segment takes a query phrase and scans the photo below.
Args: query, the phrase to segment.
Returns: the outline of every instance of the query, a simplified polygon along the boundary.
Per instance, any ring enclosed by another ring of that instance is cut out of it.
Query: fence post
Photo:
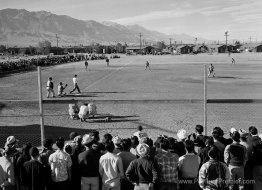
[[[41,138],[41,144],[43,148],[43,146],[45,137],[44,124],[44,116],[43,109],[42,94],[42,88],[41,73],[41,66],[36,67],[38,68],[38,82],[39,98],[39,106],[40,118],[40,122]]]
[[[204,128],[205,134],[207,137],[207,66],[205,63],[204,68]]]

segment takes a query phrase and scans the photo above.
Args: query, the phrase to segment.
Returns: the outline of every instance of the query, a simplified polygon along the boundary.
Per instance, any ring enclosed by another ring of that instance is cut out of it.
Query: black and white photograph
[[[262,30],[262,1],[252,0],[118,0],[0,0],[0,190],[195,190],[262,190]]]

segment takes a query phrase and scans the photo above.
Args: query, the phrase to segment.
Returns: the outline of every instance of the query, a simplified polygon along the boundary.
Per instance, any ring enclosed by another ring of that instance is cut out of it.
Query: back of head
[[[22,154],[25,155],[29,155],[29,151],[32,147],[31,143],[27,143],[23,145],[22,148]]]
[[[121,144],[121,148],[122,146],[123,151],[129,151],[131,147],[131,139],[127,138],[128,139],[122,139]]]
[[[99,131],[95,131],[97,130],[91,132],[93,133],[91,133],[94,137],[94,141],[97,142],[100,140],[99,133]]]
[[[201,125],[196,125],[195,129],[197,133],[198,132],[200,134],[202,134],[204,130],[203,131],[203,126]]]
[[[234,131],[231,135],[232,140],[238,142],[240,141],[240,133],[238,131]]]
[[[103,142],[107,142],[112,141],[113,136],[111,134],[107,133],[105,134],[104,135]]]
[[[143,143],[147,144],[150,148],[153,147],[153,140],[148,137],[143,137],[140,139],[140,143]]]
[[[131,139],[131,146],[132,148],[136,148],[136,147],[139,143],[138,137],[136,136],[132,136]]]
[[[114,143],[111,141],[107,142],[104,143],[105,149],[109,152],[113,152],[113,151],[115,148]]]
[[[256,127],[255,126],[251,126],[250,128],[249,126],[249,133],[252,135],[257,135],[258,133],[258,131]]]
[[[212,135],[214,139],[218,139],[221,135],[221,133],[220,129],[216,128],[214,128],[212,132]]]
[[[185,147],[188,153],[189,152],[194,152],[194,142],[191,140],[186,140],[185,143]]]
[[[79,135],[78,134],[77,132],[71,132],[69,135],[69,139],[72,140],[74,140],[75,137]]]
[[[74,77],[77,77],[77,75],[74,75]]]
[[[51,148],[52,148],[53,143],[52,139],[48,139],[48,138],[44,140],[44,147],[48,149]]]
[[[142,131],[143,129],[143,128],[140,124],[137,129],[139,130],[137,131]]]
[[[56,141],[56,145],[59,149],[63,149],[64,145],[64,138],[63,137],[59,137]]]
[[[213,147],[212,146],[208,152],[208,156],[213,159],[218,160],[219,156],[219,150],[217,148]]]
[[[29,151],[30,156],[34,158],[38,156],[39,154],[39,149],[38,151],[37,147],[31,147]]]
[[[206,146],[210,146],[214,145],[214,142],[213,137],[206,137],[205,144]]]
[[[164,138],[159,141],[159,145],[161,149],[168,150],[170,146],[169,145],[169,141],[165,138]]]

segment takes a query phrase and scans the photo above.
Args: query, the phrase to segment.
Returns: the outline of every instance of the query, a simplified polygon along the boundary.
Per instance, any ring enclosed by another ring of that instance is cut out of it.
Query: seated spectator
[[[202,165],[199,172],[199,178],[198,182],[200,187],[205,190],[224,189],[226,189],[228,186],[227,181],[228,181],[230,177],[229,172],[227,165],[222,162],[221,163],[218,159],[219,155],[218,153],[219,153],[216,148],[211,148],[208,153],[208,155],[210,158],[210,160]]]
[[[247,154],[246,153],[247,151],[245,147],[239,143],[240,141],[240,135],[238,131],[234,131],[231,135],[233,142],[232,144],[226,146],[224,153],[224,159],[226,164],[228,165],[230,174],[230,180],[234,183],[230,185],[231,187],[231,189],[237,189],[242,190],[244,188],[243,183],[238,184],[236,183],[237,181],[242,182],[244,179],[244,168],[247,158]]]
[[[121,185],[120,182],[123,177],[124,179],[124,173],[123,166],[121,158],[113,153],[114,147],[114,145],[112,141],[110,141],[105,143],[105,148],[107,152],[102,156],[101,157],[99,161],[99,172],[101,176],[102,180],[102,189],[105,190],[120,190]]]
[[[30,148],[30,152],[31,160],[26,162],[23,164],[23,168],[21,172],[22,173],[21,180],[23,184],[26,188],[28,190],[44,190],[46,189],[47,179],[47,173],[43,164],[38,161],[39,154],[39,150],[35,147]]]
[[[159,143],[161,151],[155,156],[155,160],[157,161],[159,168],[160,172],[159,170],[158,188],[156,189],[161,190],[176,190],[178,186],[178,160],[179,158],[177,154],[169,152],[169,141],[165,138],[164,138],[159,141]]]
[[[201,161],[199,156],[195,154],[194,147],[194,142],[190,140],[186,140],[185,143],[185,145],[187,153],[179,158],[178,167],[179,165],[179,170],[181,174],[181,178],[185,180],[188,180],[188,183],[182,184],[181,185],[182,189],[185,190],[195,189],[199,189],[198,183],[196,183],[198,175],[198,171],[200,167],[200,163]]]
[[[129,139],[122,139],[121,144],[122,150],[118,155],[122,160],[124,173],[125,173],[128,167],[131,162],[132,161],[136,159],[136,156],[134,155],[130,152],[131,144],[131,140]],[[132,190],[134,189],[134,185],[128,181],[126,177],[122,179],[121,184],[121,189],[126,190]]]
[[[73,104],[69,104],[69,115],[71,119],[78,119],[78,115],[79,109],[78,105],[75,103]]]
[[[137,155],[141,158],[136,159],[132,161],[127,169],[126,174],[126,176],[131,183],[135,185],[134,190],[148,189],[153,189],[156,182],[158,178],[157,167],[157,166],[149,156],[150,148],[147,144],[143,143],[141,143],[136,147]]]
[[[143,132],[143,128],[140,124],[137,129],[139,130],[133,134],[133,136],[137,136],[139,141],[141,141],[139,140],[143,137],[148,137],[147,133]]]
[[[187,134],[186,130],[182,129],[181,129],[177,132],[178,142],[176,144],[176,148],[178,156],[180,157],[186,154],[185,144],[184,144],[187,137],[187,135],[185,134]]]
[[[80,106],[80,110],[78,114],[79,117],[81,122],[86,120],[87,119],[88,119],[89,114],[88,109],[88,105],[86,102],[85,104]]]

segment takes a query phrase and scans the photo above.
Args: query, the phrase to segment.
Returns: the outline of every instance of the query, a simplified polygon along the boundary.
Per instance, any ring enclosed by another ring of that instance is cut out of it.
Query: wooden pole
[[[204,126],[205,134],[207,137],[207,65],[204,65]]]
[[[40,122],[41,138],[41,144],[43,148],[44,145],[45,134],[44,127],[44,117],[43,108],[42,93],[42,89],[41,74],[41,68],[40,66],[36,67],[38,68],[38,81],[39,97],[39,106],[40,118]]]

